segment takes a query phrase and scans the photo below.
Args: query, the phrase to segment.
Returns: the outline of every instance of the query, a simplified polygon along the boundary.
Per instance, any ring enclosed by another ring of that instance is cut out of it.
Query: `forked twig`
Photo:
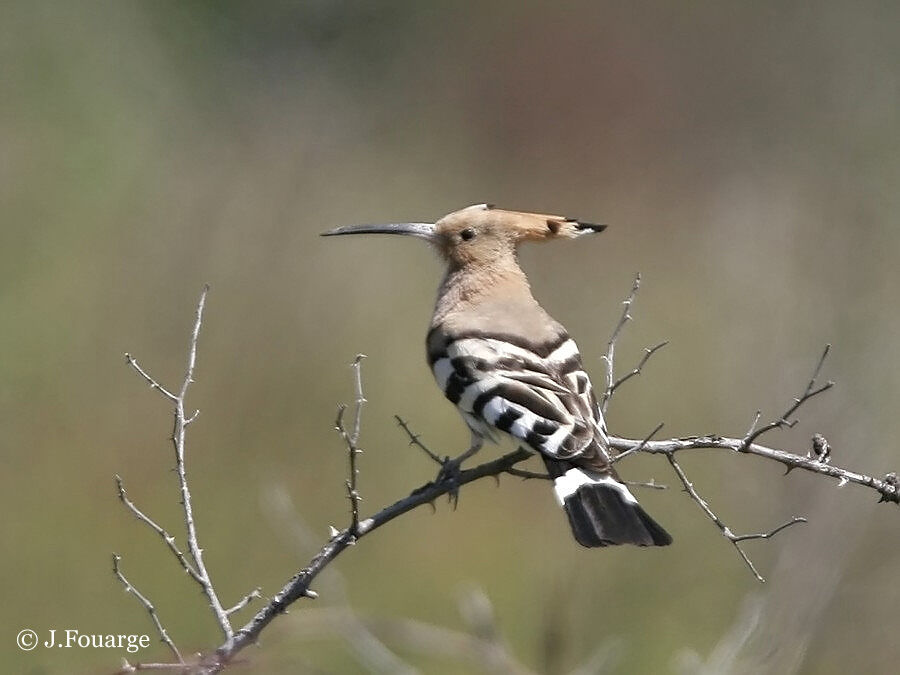
[[[730,541],[758,581],[765,583],[765,579],[760,574],[749,557],[740,545],[741,542],[754,539],[766,539],[770,538],[779,532],[795,524],[808,522],[806,518],[796,517],[766,533],[754,534],[735,535],[722,519],[713,512],[708,503],[698,493],[675,458],[673,451],[665,454],[676,474],[681,481],[685,491],[700,507],[710,520],[714,522],[724,537]]]
[[[797,424],[797,419],[790,419],[799,408],[808,400],[826,391],[834,386],[834,382],[829,380],[824,385],[816,386],[817,379],[830,351],[831,345],[827,344],[824,349],[803,394],[799,397],[794,398],[792,404],[779,418],[759,427],[757,426],[762,414],[757,410],[754,421],[743,438],[742,446],[739,451],[744,452],[762,435],[776,428],[792,428]]]
[[[619,387],[632,378],[641,374],[643,368],[652,356],[659,350],[669,344],[669,340],[665,340],[651,347],[644,348],[642,356],[637,365],[630,371],[623,376],[619,377],[609,388],[606,398],[608,400]]]
[[[644,367],[653,355],[668,344],[668,339],[653,346],[645,348],[637,365],[624,375],[616,379],[614,372],[615,351],[617,342],[624,327],[632,318],[630,311],[640,287],[641,277],[639,272],[635,278],[630,292],[623,304],[623,311],[607,345],[606,353],[601,357],[606,366],[606,386],[600,400],[600,410],[605,416],[610,401],[615,391],[629,380],[641,374]]]
[[[189,418],[185,413],[185,398],[193,380],[196,363],[198,343],[209,286],[205,285],[201,293],[196,309],[188,347],[188,356],[185,374],[177,395],[162,385],[138,364],[137,360],[129,354],[125,355],[126,361],[152,388],[156,389],[174,405],[174,426],[171,438],[175,457],[175,469],[178,479],[187,536],[188,548],[193,564],[189,562],[186,555],[176,546],[174,537],[134,505],[127,497],[121,477],[116,476],[119,499],[130,512],[156,532],[177,559],[182,567],[201,588],[208,599],[209,605],[225,637],[229,638],[233,633],[227,612],[220,601],[203,559],[203,550],[199,542],[193,511],[193,502],[187,478],[185,460],[186,427],[197,418],[199,411],[195,411]]]

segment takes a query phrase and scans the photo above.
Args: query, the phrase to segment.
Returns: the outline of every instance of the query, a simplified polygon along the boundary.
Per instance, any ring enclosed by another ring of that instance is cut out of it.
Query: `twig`
[[[154,605],[135,587],[128,581],[120,569],[119,563],[121,559],[119,555],[114,553],[112,556],[113,572],[123,585],[126,592],[133,594],[145,608],[149,614],[160,637],[161,641],[165,643],[178,661],[180,666],[184,668],[184,661],[181,654],[163,626]]]
[[[361,427],[361,414],[362,408],[366,400],[363,395],[361,369],[361,362],[367,356],[364,354],[357,354],[351,366],[354,371],[354,375],[356,399],[355,404],[356,404],[354,422],[354,428],[352,438],[354,444],[358,444]]]
[[[623,376],[619,377],[609,388],[606,397],[607,401],[620,386],[632,378],[641,374],[643,368],[652,356],[659,350],[669,344],[668,339],[651,347],[644,348],[643,354],[637,365],[633,369]]]
[[[754,421],[744,437],[742,445],[739,451],[746,452],[748,447],[757,439],[764,434],[776,428],[791,428],[797,424],[797,419],[790,420],[791,416],[808,400],[826,391],[834,386],[834,382],[829,380],[824,384],[817,387],[816,382],[832,345],[828,344],[824,349],[818,361],[812,376],[808,383],[804,392],[800,397],[794,398],[791,406],[777,419],[757,428],[761,415],[758,410]]]
[[[621,480],[626,486],[637,487],[660,490],[664,490],[668,489],[668,485],[657,483],[653,478],[649,481],[643,481]]]
[[[349,529],[351,533],[357,534],[359,530],[359,509],[361,498],[357,485],[359,473],[357,463],[357,456],[363,452],[358,445],[361,427],[361,416],[362,408],[366,400],[363,394],[361,372],[361,362],[365,355],[358,354],[351,365],[354,371],[354,378],[356,394],[355,411],[352,432],[348,432],[343,423],[343,416],[346,409],[346,405],[339,406],[335,424],[335,429],[343,439],[347,448],[349,457],[349,474],[346,485],[351,508],[351,523]]]
[[[209,286],[205,284],[196,309],[195,320],[189,344],[187,368],[180,390],[175,402],[175,413],[174,430],[172,439],[175,451],[176,465],[187,531],[189,549],[197,570],[202,588],[208,599],[211,608],[226,638],[233,633],[228,617],[220,601],[202,557],[203,551],[199,543],[196,525],[194,520],[192,500],[186,473],[185,460],[185,433],[186,429],[185,398],[190,384],[194,382],[193,376],[196,362],[198,340]]]
[[[230,608],[226,609],[226,614],[229,616],[247,607],[253,599],[261,598],[261,588],[257,587],[245,596]]]
[[[616,343],[621,332],[626,323],[631,320],[630,309],[633,302],[640,287],[641,279],[640,272],[636,275],[630,292],[623,304],[623,311],[607,345],[607,349],[605,355],[601,358],[605,361],[606,367],[606,387],[600,401],[601,411],[606,414],[606,412],[615,383],[614,372],[614,359]]]
[[[714,449],[725,450],[733,453],[740,452],[778,462],[790,469],[799,469],[838,479],[840,486],[853,483],[872,489],[881,495],[879,501],[900,504],[900,486],[893,483],[887,475],[884,479],[880,479],[786,451],[757,444],[744,448],[744,439],[709,435],[652,441],[646,441],[641,451],[648,454],[665,454],[694,449]],[[639,445],[644,441],[611,436],[610,441],[611,448],[624,451]]]
[[[194,382],[193,376],[196,363],[197,345],[209,286],[205,285],[201,294],[196,311],[194,326],[191,334],[186,372],[175,405],[175,416],[173,442],[176,458],[176,466],[182,498],[182,503],[187,528],[189,549],[201,580],[201,584],[221,628],[226,637],[232,635],[232,629],[226,613],[217,595],[202,557],[203,550],[199,544],[196,526],[193,515],[192,499],[186,474],[185,459],[185,441],[186,419],[184,403],[186,394],[190,384]]]
[[[168,399],[173,402],[177,401],[177,396],[169,391],[147,373],[138,363],[131,354],[126,352],[124,356],[127,363],[146,381],[150,384],[151,389],[155,389]]]
[[[177,395],[168,390],[144,370],[130,354],[126,354],[126,361],[141,377],[173,403],[174,411],[174,426],[171,438],[174,447],[175,461],[187,534],[188,548],[194,564],[190,567],[185,556],[174,546],[174,542],[163,529],[133,506],[129,507],[136,516],[157,531],[188,572],[201,587],[208,600],[211,609],[226,639],[231,637],[233,630],[226,611],[222,605],[203,560],[203,550],[200,545],[193,513],[192,499],[187,478],[185,462],[185,439],[187,426],[197,418],[198,410],[189,417],[185,415],[185,398],[193,377],[196,364],[198,340],[209,286],[204,285],[197,306],[189,343],[186,371]],[[128,507],[129,503],[125,498],[120,482],[120,497]]]
[[[420,435],[414,434],[410,429],[407,423],[398,415],[393,415],[401,428],[402,428],[409,438],[409,446],[415,446],[422,450],[431,460],[440,465],[443,466],[444,462],[441,457],[432,451],[420,441]]]
[[[536,479],[543,480],[552,480],[549,474],[542,472],[538,472],[521,469],[515,467],[511,467],[505,471],[505,473],[522,478],[524,480]]]
[[[749,557],[739,544],[743,541],[754,539],[765,539],[770,538],[779,532],[794,524],[808,522],[804,517],[794,517],[789,521],[766,533],[756,534],[735,535],[725,523],[711,509],[708,504],[698,493],[676,460],[672,451],[665,456],[681,481],[687,494],[694,500],[719,529],[723,536],[730,541],[758,581],[764,584],[765,580],[760,574]]]
[[[183,552],[177,547],[174,536],[170,535],[167,531],[136,507],[132,501],[128,499],[121,477],[117,474],[115,477],[119,498],[122,502],[138,519],[146,524],[158,534],[176,558],[184,570],[196,581],[202,586],[202,580],[194,568],[187,559]]]
[[[639,443],[639,444],[624,451],[612,457],[610,462],[614,463],[618,462],[630,455],[641,451],[645,448],[647,444],[663,427],[665,423],[661,422]]]

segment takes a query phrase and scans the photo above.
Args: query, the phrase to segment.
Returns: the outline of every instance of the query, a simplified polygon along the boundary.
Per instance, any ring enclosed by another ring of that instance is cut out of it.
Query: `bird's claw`
[[[435,479],[435,484],[445,484],[449,485],[448,498],[454,510],[456,509],[458,503],[459,493],[459,478],[461,471],[462,458],[451,458],[448,456],[442,460],[441,467]]]

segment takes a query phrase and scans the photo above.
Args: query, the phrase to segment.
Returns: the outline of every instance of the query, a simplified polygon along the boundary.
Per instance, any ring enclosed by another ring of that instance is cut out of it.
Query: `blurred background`
[[[172,388],[183,374],[188,332],[202,283],[212,284],[189,407],[203,411],[188,436],[188,467],[205,561],[226,604],[257,586],[272,595],[347,518],[345,452],[332,427],[336,405],[353,400],[350,363],[357,351],[367,353],[360,486],[370,513],[433,477],[436,468],[407,442],[391,416],[399,413],[440,454],[464,450],[468,433],[425,366],[423,339],[441,269],[420,242],[384,238],[323,240],[316,233],[346,223],[432,219],[482,201],[610,223],[602,238],[521,251],[537,297],[577,338],[594,381],[602,381],[601,356],[636,271],[645,281],[617,355],[620,370],[632,366],[649,343],[672,341],[611,403],[608,423],[615,434],[642,437],[663,420],[665,436],[744,433],[756,410],[777,416],[803,388],[825,342],[834,344],[824,374],[837,388],[806,406],[795,430],[769,434],[767,443],[804,453],[815,430],[829,437],[836,464],[877,475],[900,468],[900,344],[900,222],[900,6],[891,2],[479,2],[177,2],[5,3],[0,13],[0,505],[2,509],[0,670],[33,674],[112,672],[125,654],[119,650],[15,648],[19,629],[148,633],[154,642],[139,660],[166,660],[146,614],[110,573],[110,553],[121,553],[123,572],[153,601],[173,638],[186,654],[218,644],[220,635],[202,597],[154,535],[118,503],[112,475],[121,473],[131,499],[184,541],[170,444],[171,410],[123,363],[125,350]],[[665,460],[638,456],[621,469],[626,477],[668,483],[669,491],[642,490],[639,497],[676,538],[667,550],[582,550],[574,542],[546,484],[507,477],[467,487],[454,513],[444,501],[401,518],[342,555],[316,586],[320,600],[300,603],[266,629],[244,672],[368,673],[409,667],[424,673],[508,672],[486,658],[429,647],[387,629],[414,622],[466,634],[488,598],[501,637],[522,668],[539,673],[827,673],[892,672],[900,658],[900,513],[868,491],[746,457],[699,451],[681,456],[683,466],[719,514],[738,532],[764,531],[797,514],[811,519],[772,540],[745,545],[768,582],[758,584],[716,529],[678,488]],[[353,649],[355,617],[367,621],[378,648]],[[380,648],[394,652],[394,666],[375,663]]]

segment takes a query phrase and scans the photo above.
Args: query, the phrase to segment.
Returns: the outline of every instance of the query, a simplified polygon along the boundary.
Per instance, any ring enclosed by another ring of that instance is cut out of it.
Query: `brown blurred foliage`
[[[119,551],[130,579],[150,596],[183,651],[208,647],[219,637],[201,597],[156,539],[117,504],[112,475],[121,472],[132,499],[174,531],[180,526],[166,406],[122,362],[127,349],[165,383],[181,376],[191,312],[203,282],[212,284],[192,404],[203,412],[191,430],[188,461],[206,562],[227,603],[259,584],[271,594],[305,561],[259,506],[269,491],[284,488],[323,542],[329,525],[345,523],[344,454],[331,428],[336,404],[352,397],[349,362],[358,351],[368,353],[361,485],[366,510],[376,509],[431,477],[435,468],[407,446],[391,415],[398,412],[443,453],[463,449],[467,432],[423,365],[423,334],[439,272],[433,256],[409,240],[320,241],[317,232],[344,223],[431,219],[475,201],[560,212],[612,225],[590,242],[522,251],[537,295],[578,339],[590,369],[602,378],[599,358],[635,271],[644,273],[644,287],[619,353],[623,366],[661,338],[672,342],[612,403],[612,431],[641,437],[663,419],[668,434],[743,433],[757,408],[774,415],[802,386],[823,343],[835,344],[829,371],[839,387],[807,408],[799,428],[768,439],[802,451],[814,430],[829,437],[837,463],[876,473],[898,468],[900,244],[900,45],[896,2],[660,2],[313,2],[6,3],[0,11],[0,490],[3,513],[0,572],[5,584],[0,670],[29,673],[107,672],[119,664],[116,650],[16,649],[12,639],[21,628],[150,633],[148,618],[110,575],[109,552]],[[607,638],[621,640],[620,673],[695,671],[726,635],[749,594],[760,593],[762,628],[740,654],[750,672],[891,672],[898,660],[900,542],[896,507],[876,507],[870,493],[753,461],[699,454],[683,459],[698,487],[736,530],[765,529],[796,513],[813,522],[751,551],[770,583],[761,589],[697,507],[675,489],[642,497],[677,539],[668,550],[579,550],[544,484],[506,479],[467,488],[456,511],[414,512],[361,544],[338,562],[350,603],[365,613],[460,626],[454,603],[462,584],[483,586],[515,654],[536,670],[570,669]],[[259,672],[362,672],[342,644],[299,640],[290,614],[272,625],[251,657]],[[624,473],[672,483],[665,461],[637,457]],[[451,661],[416,655],[409,660],[428,674],[466,672]],[[140,658],[164,658],[157,644]]]

